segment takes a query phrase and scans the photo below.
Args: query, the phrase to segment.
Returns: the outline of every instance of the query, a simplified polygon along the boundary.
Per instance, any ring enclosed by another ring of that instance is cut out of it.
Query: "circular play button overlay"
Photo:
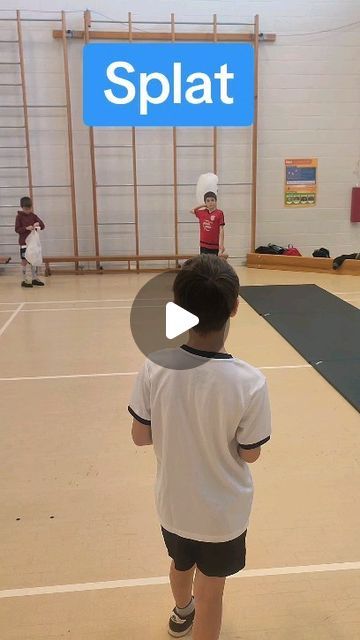
[[[130,315],[130,322],[133,338],[140,351],[153,362],[169,369],[181,370],[194,368],[202,365],[211,358],[211,354],[191,349],[179,349],[187,342],[189,330],[197,325],[199,321],[198,317],[174,303],[173,294],[173,285],[177,272],[165,272],[151,278],[139,291],[133,302]]]

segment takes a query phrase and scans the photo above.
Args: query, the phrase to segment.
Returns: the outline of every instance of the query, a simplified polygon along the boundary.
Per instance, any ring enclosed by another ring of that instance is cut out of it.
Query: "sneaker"
[[[44,283],[42,281],[35,279],[32,280],[32,285],[35,286],[44,286]]]
[[[21,285],[22,287],[31,288],[33,287],[33,284],[30,282],[26,281],[22,281]]]
[[[168,634],[174,637],[182,637],[186,635],[190,632],[192,628],[195,615],[195,610],[190,614],[188,616],[184,617],[179,616],[176,611],[176,608],[174,608],[169,620]]]

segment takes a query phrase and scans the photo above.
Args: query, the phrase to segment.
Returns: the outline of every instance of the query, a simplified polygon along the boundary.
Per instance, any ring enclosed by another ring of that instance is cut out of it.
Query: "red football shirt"
[[[219,243],[220,227],[225,225],[223,210],[216,209],[211,212],[206,208],[195,211],[195,216],[199,219],[200,227],[200,247],[211,249],[219,249]]]

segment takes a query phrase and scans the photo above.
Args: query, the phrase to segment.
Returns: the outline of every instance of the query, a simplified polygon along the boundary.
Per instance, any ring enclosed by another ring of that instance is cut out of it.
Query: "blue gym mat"
[[[302,356],[310,364],[355,408],[360,412],[360,310],[315,285],[267,285],[263,286],[240,286],[240,296],[288,341]]]

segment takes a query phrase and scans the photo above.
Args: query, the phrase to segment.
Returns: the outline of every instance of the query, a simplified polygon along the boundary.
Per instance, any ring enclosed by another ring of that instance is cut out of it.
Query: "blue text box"
[[[93,126],[248,126],[253,123],[254,103],[254,47],[244,43],[168,44],[127,43],[123,44],[89,44],[84,47],[83,62],[83,117],[86,125]]]

